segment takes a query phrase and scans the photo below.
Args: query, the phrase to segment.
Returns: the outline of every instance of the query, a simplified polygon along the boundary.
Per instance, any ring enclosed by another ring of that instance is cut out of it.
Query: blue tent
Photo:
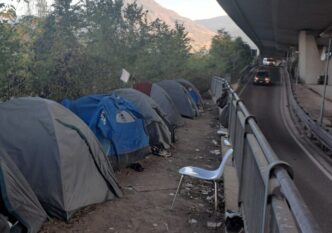
[[[139,153],[139,151],[146,152],[149,145],[149,138],[145,131],[144,124],[144,118],[134,105],[123,98],[113,94],[114,95],[97,95],[85,96],[73,101],[66,99],[63,101],[63,105],[67,107],[82,119],[93,131],[101,143],[107,155],[111,156],[112,165],[116,167],[120,167],[136,161],[146,155],[148,153]]]
[[[199,105],[199,97],[196,92],[192,89],[188,89],[188,91],[190,95],[194,101],[196,105]]]
[[[177,79],[179,80],[175,80],[178,82],[186,88],[197,106],[199,107],[203,107],[203,100],[201,96],[199,91],[194,84],[187,80],[183,79]]]

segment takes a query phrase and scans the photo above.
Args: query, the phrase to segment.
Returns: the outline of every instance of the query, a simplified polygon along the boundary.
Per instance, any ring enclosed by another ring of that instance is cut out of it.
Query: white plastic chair
[[[185,175],[204,180],[209,180],[214,182],[215,200],[215,210],[217,210],[218,201],[217,198],[217,190],[218,190],[217,186],[217,182],[221,177],[223,173],[227,160],[232,156],[233,150],[234,149],[229,149],[225,154],[219,167],[215,170],[207,170],[202,168],[196,167],[192,167],[190,166],[181,168],[178,173],[182,174],[178,185],[177,190],[172,203],[171,209],[173,208],[176,198],[180,190],[183,179]]]
[[[220,128],[217,132],[218,135],[221,136],[228,137],[229,135],[228,130],[224,128]]]
[[[228,139],[224,139],[224,141],[223,141],[225,146],[229,146],[229,147],[233,145],[230,143]]]

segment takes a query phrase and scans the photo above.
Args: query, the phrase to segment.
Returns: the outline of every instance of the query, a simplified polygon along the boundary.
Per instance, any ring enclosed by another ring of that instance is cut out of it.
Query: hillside
[[[229,16],[218,16],[220,17],[209,18],[211,19],[196,20],[195,22],[200,24],[204,26],[212,31],[217,32],[218,30],[222,28],[226,30],[233,37],[240,37],[253,48],[257,48],[256,46],[250,39],[233,21]]]
[[[209,48],[211,44],[211,39],[216,33],[210,30],[204,26],[189,19],[181,16],[175,12],[171,10],[165,8],[160,5],[153,0],[137,0],[137,3],[143,5],[144,9],[149,10],[149,16],[150,20],[155,20],[153,19],[159,18],[169,25],[174,26],[176,21],[177,22],[183,23],[187,30],[189,36],[192,40],[191,46],[192,44],[193,49],[197,50],[203,47]],[[135,0],[126,0],[124,2],[132,2]]]

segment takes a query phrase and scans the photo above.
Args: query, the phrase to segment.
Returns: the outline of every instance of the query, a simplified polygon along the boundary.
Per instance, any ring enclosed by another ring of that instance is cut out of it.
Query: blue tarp
[[[197,106],[202,106],[203,108],[203,100],[198,89],[196,88],[194,84],[189,81],[185,79],[179,79],[175,81],[177,81],[187,89],[190,94],[190,95],[194,101]]]
[[[114,95],[97,95],[85,96],[73,101],[66,99],[63,101],[63,105],[68,108],[81,118],[91,129],[95,134],[101,143],[107,155],[119,155],[134,152],[149,146],[149,139],[145,131],[144,124],[144,118],[134,105],[123,98],[113,94]]]
[[[198,95],[195,91],[196,90],[190,89],[188,89],[188,91],[193,100],[196,105],[199,105],[200,103],[200,99]]]

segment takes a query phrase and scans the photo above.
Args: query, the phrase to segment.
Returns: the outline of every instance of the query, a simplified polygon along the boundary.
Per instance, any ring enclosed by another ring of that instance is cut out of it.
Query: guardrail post
[[[247,115],[249,116],[244,117],[242,124],[243,124],[243,130],[239,136],[243,140],[241,141],[240,150],[241,150],[240,154],[236,153],[233,154],[236,156],[240,156],[241,158],[240,162],[239,159],[240,158],[235,158],[235,161],[239,162],[241,164],[238,164],[238,172],[239,184],[243,183],[242,182],[243,176],[242,169],[243,171],[243,163],[244,159],[243,158],[244,154],[245,142],[245,138],[247,133],[250,133],[250,130],[248,122],[251,119],[255,120],[255,116],[251,115]],[[239,186],[238,199],[238,204],[240,207],[241,201],[241,199],[242,185]],[[237,148],[234,148],[234,150],[237,150]]]
[[[288,164],[279,160],[252,116],[236,94],[226,81],[224,85],[229,89],[229,111],[228,128],[232,145],[237,152],[234,155],[240,185],[238,199],[246,230],[250,233],[264,233],[268,230],[274,233],[321,233],[320,229],[298,191],[292,179],[293,175],[292,171]],[[215,82],[219,82],[215,86],[220,85],[221,81],[216,78]]]
[[[229,118],[229,127],[230,143],[231,141],[232,145],[235,145],[235,135],[237,124],[236,117],[237,119],[238,106],[240,102],[243,102],[239,99],[237,99],[233,98],[236,99],[231,101],[231,102]]]
[[[287,170],[291,178],[293,178],[294,174],[292,169],[290,165],[287,163],[283,161],[278,160],[268,165],[267,170],[265,174],[265,193],[264,198],[263,217],[261,229],[261,233],[265,233],[266,225],[267,211],[268,199],[270,195],[270,180],[273,170],[278,167],[282,167]]]

